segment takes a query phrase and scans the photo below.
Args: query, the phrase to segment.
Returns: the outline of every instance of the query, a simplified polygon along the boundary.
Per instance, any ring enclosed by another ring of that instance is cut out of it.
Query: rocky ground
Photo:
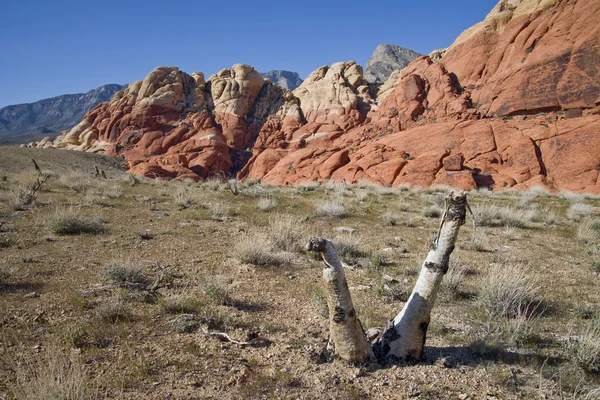
[[[212,180],[201,183],[139,179],[110,168],[110,161],[88,163],[87,153],[21,148],[21,157],[0,168],[0,398],[35,398],[203,399],[214,398],[397,398],[448,399],[597,398],[600,345],[598,219],[600,198],[566,193],[552,196],[542,190],[470,193],[469,200],[479,225],[474,234],[470,219],[463,227],[442,292],[433,311],[424,360],[414,365],[352,366],[339,361],[320,364],[316,356],[329,335],[320,262],[301,249],[310,234],[333,238],[349,267],[346,271],[357,311],[365,328],[380,327],[403,306],[443,212],[444,187],[422,191],[362,184],[349,186],[337,184],[290,187],[262,186],[250,181],[240,184],[237,197],[230,183]],[[35,157],[43,170],[54,171],[30,205],[19,204],[14,194],[36,180],[29,157]],[[489,287],[509,287],[527,294],[516,316],[497,311],[502,299]],[[80,159],[81,169],[69,171],[52,158],[56,152]],[[107,170],[108,180],[93,177],[93,163]],[[244,345],[220,340],[216,332],[224,332]],[[0,161],[16,149],[1,148]]]

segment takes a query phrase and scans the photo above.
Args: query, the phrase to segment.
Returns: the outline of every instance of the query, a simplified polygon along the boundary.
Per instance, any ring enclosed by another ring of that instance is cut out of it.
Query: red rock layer
[[[250,67],[242,64],[220,72],[205,82],[202,74],[187,75],[173,67],[159,67],[143,81],[136,82],[110,102],[93,109],[76,128],[58,138],[52,146],[91,151],[103,150],[126,158],[133,173],[147,176],[204,178],[217,174],[235,174],[240,178],[256,178],[270,184],[293,184],[316,180],[332,180],[353,183],[362,179],[388,185],[448,185],[465,189],[481,187],[521,189],[537,185],[559,190],[600,192],[600,3],[592,0],[502,0],[484,21],[463,33],[447,51],[437,51],[436,62],[427,57],[418,58],[402,71],[393,74],[378,100],[364,80],[362,68],[353,61],[317,68],[295,92],[285,92],[264,80]]]

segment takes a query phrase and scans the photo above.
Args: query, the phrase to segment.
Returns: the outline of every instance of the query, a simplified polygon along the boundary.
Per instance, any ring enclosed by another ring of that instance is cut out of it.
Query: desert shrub
[[[200,312],[204,307],[202,303],[196,298],[190,296],[180,295],[173,295],[168,297],[163,298],[160,302],[161,307],[165,313],[172,314],[194,314]]]
[[[72,208],[66,208],[62,209],[57,209],[54,215],[50,216],[48,220],[48,227],[52,233],[60,235],[74,235],[87,233],[94,234],[102,233],[104,229],[101,224],[93,221],[86,221],[76,209]]]
[[[95,179],[89,174],[77,171],[72,171],[59,175],[58,181],[61,185],[81,194],[85,194],[93,190],[97,183],[97,179]]]
[[[588,326],[582,333],[582,334],[576,337],[570,337],[567,346],[567,353],[572,362],[584,370],[591,373],[600,373],[600,329],[593,326]]]
[[[290,261],[289,253],[279,252],[274,251],[271,244],[265,236],[261,234],[253,233],[253,234],[245,236],[236,241],[233,250],[234,256],[244,263],[260,266],[278,266]]]
[[[468,271],[467,265],[462,262],[459,258],[451,259],[448,270],[441,283],[441,287],[442,293],[452,297],[458,295],[461,291],[464,279]]]
[[[358,258],[365,257],[366,253],[361,249],[362,243],[362,239],[360,236],[349,234],[343,234],[335,236],[332,241],[337,251],[340,258],[348,263],[354,263]]]
[[[98,397],[97,390],[90,385],[82,363],[79,359],[70,357],[68,352],[58,349],[50,349],[32,359],[24,359],[14,364],[15,382],[8,387],[14,399],[41,400],[50,399],[85,400]]]
[[[210,303],[218,305],[226,305],[230,303],[231,299],[228,291],[226,287],[222,284],[215,282],[207,282],[202,285],[202,291]]]
[[[485,204],[481,205],[474,206],[474,213],[477,226],[497,226],[497,220],[501,214],[498,207],[494,205]]]
[[[139,267],[133,266],[114,261],[105,264],[101,273],[103,280],[116,283],[124,283],[122,282],[144,284],[148,283],[148,280]]]
[[[266,198],[261,198],[257,200],[256,204],[256,208],[259,210],[264,211],[269,211],[273,209],[277,206],[277,200],[273,198],[269,197],[264,197]]]
[[[222,183],[223,185],[223,180],[219,177],[214,176],[205,180],[201,185],[202,188],[207,190],[218,191],[220,190]]]
[[[505,317],[514,317],[531,312],[536,308],[539,303],[537,298],[540,288],[537,277],[530,272],[526,266],[504,262],[506,263],[496,264],[491,267],[488,273],[483,279],[480,284],[480,291],[478,296],[478,300],[482,305],[491,315]]]
[[[96,308],[96,312],[99,318],[105,322],[116,324],[115,323],[130,321],[133,319],[133,315],[131,309],[122,299],[118,298],[112,298],[106,302],[101,304]]]
[[[292,216],[278,214],[269,218],[269,224],[267,230],[267,237],[275,249],[291,252],[297,252],[302,250],[304,245],[303,241],[305,234],[305,230],[300,221]]]
[[[191,191],[184,187],[180,187],[178,190],[174,191],[172,195],[173,201],[174,206],[179,210],[183,210],[191,207],[194,203],[194,197]]]
[[[229,215],[230,207],[228,203],[224,202],[212,202],[207,204],[208,209],[211,214],[212,218],[216,219],[220,219],[225,218]]]
[[[393,226],[397,225],[398,221],[398,216],[388,211],[381,215],[381,217],[383,221],[386,226]]]
[[[316,213],[318,216],[336,218],[340,218],[345,216],[346,212],[345,207],[341,201],[337,200],[331,201],[324,201],[317,204],[315,208]]]
[[[571,205],[567,212],[567,218],[578,221],[579,220],[586,217],[590,217],[594,215],[594,209],[592,206],[582,203],[576,203]]]
[[[12,188],[8,198],[9,205],[16,211],[24,210],[26,207],[34,203],[37,197],[37,193],[42,187],[49,177],[49,175],[41,175],[34,173],[23,173],[18,176],[18,183],[16,188]]]
[[[425,207],[422,211],[422,215],[429,218],[437,218],[441,217],[443,213],[442,209],[436,206],[427,206],[429,207]]]
[[[307,192],[316,190],[320,185],[320,183],[316,181],[311,181],[313,182],[307,182],[296,186],[296,190],[303,192]]]
[[[484,205],[477,205],[474,210],[475,218],[478,226],[487,226],[491,227],[504,226],[516,228],[524,228],[528,227],[530,222],[538,219],[538,212],[534,209],[529,209],[509,207],[500,207],[493,205],[486,204]]]
[[[529,341],[533,338],[535,325],[537,321],[537,317],[532,319],[526,312],[521,312],[512,318],[502,320],[499,325],[500,335],[504,341],[513,346],[520,346]]]
[[[569,191],[562,191],[557,195],[560,197],[565,199],[571,203],[580,203],[584,202],[585,198],[585,196],[579,193],[577,193]]]

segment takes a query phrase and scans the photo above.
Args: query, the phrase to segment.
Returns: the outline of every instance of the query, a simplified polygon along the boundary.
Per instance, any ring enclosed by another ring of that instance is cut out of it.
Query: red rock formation
[[[318,68],[292,94],[265,82],[250,66],[236,65],[205,80],[200,72],[190,76],[174,68],[160,67],[113,99],[93,109],[76,128],[58,138],[53,146],[123,155],[134,173],[150,176],[205,178],[210,175],[236,173],[239,178],[257,178],[268,184],[294,184],[310,181],[332,180],[353,183],[363,179],[386,185],[447,185],[468,189],[479,187],[524,189],[533,186],[600,193],[600,42],[600,4],[591,0],[502,0],[482,22],[464,32],[449,49],[436,50],[435,61],[421,56],[402,71],[397,71],[374,95],[363,78],[362,67],[351,61]]]

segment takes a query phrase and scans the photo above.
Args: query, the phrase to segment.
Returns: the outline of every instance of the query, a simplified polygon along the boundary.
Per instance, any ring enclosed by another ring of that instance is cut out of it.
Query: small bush
[[[581,218],[590,217],[594,215],[594,209],[592,206],[582,203],[576,203],[571,205],[567,212],[568,218],[577,221],[583,219]]]
[[[299,185],[296,186],[296,190],[303,192],[315,191],[320,185],[320,183],[316,181],[312,181],[312,182],[303,183]]]
[[[256,203],[256,207],[258,210],[265,211],[269,211],[273,209],[277,206],[277,200],[273,198],[268,197],[266,198],[260,198]]]
[[[278,252],[274,251],[270,242],[263,235],[257,234],[241,237],[236,243],[233,250],[236,258],[245,263],[260,266],[278,266],[290,261],[290,255],[283,252]]]
[[[600,330],[596,327],[590,326],[578,337],[574,337],[570,338],[567,347],[567,352],[570,359],[577,365],[584,370],[591,373],[600,373]]]
[[[149,281],[140,268],[115,262],[111,262],[104,265],[102,273],[102,276],[104,280],[116,283],[124,283],[122,282],[145,284]]]
[[[338,200],[334,201],[325,201],[320,203],[316,205],[315,211],[318,216],[335,218],[339,218],[344,217],[346,213],[345,206]]]
[[[383,221],[386,226],[393,226],[397,225],[398,221],[398,216],[388,211],[389,212],[384,213],[381,217]]]
[[[207,207],[211,214],[212,218],[216,219],[220,219],[225,218],[229,215],[230,205],[224,202],[216,202],[214,203],[208,203]]]
[[[32,360],[22,360],[15,364],[15,382],[9,388],[13,398],[18,399],[38,400],[49,399],[84,400],[96,398],[99,393],[88,384],[89,379],[86,375],[84,367],[79,359],[69,357],[68,353],[60,349],[51,349],[36,357]]]
[[[167,297],[161,300],[160,304],[164,312],[170,314],[195,314],[200,312],[204,308],[202,303],[197,299],[189,296],[177,295],[172,295],[174,296]]]
[[[437,218],[441,217],[443,213],[442,209],[436,206],[431,206],[424,208],[422,212],[422,215],[429,218]]]
[[[340,258],[348,263],[355,263],[357,259],[365,256],[366,254],[362,250],[362,238],[351,234],[337,235],[332,241],[337,251]]]
[[[179,210],[183,210],[191,207],[194,203],[194,197],[192,193],[188,189],[181,187],[173,193],[172,197],[174,206]]]
[[[458,259],[450,260],[450,264],[447,272],[443,279],[441,284],[441,288],[442,292],[450,296],[455,296],[459,294],[462,288],[463,282],[465,277],[468,270],[468,267]]]
[[[516,317],[533,311],[537,305],[537,298],[540,288],[537,277],[529,272],[525,266],[506,263],[493,265],[480,284],[480,292],[478,298],[483,307],[492,315],[500,317]]]
[[[596,219],[585,219],[580,222],[577,228],[577,238],[584,243],[588,244],[592,244],[597,243],[600,239],[600,220]]]
[[[219,283],[213,282],[207,282],[202,285],[202,291],[210,303],[217,305],[228,305],[231,301],[227,288],[223,285]]]
[[[105,229],[99,224],[92,221],[86,221],[81,217],[79,213],[72,208],[67,209],[57,209],[54,215],[49,218],[48,222],[48,226],[51,232],[60,235],[75,235],[87,233],[94,234],[102,233]]]
[[[102,304],[96,308],[96,313],[103,321],[115,324],[116,323],[130,321],[134,318],[131,310],[127,304],[121,299],[112,299],[107,302]]]
[[[274,247],[279,250],[291,252],[298,252],[303,249],[305,232],[304,228],[300,221],[293,217],[286,215],[282,215],[278,214],[269,218],[269,224],[267,234],[268,239]]]

